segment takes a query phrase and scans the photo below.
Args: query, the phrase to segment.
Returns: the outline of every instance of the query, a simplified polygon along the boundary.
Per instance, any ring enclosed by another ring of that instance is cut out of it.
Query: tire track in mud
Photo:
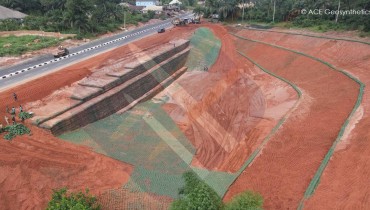
[[[338,75],[338,72],[333,71],[332,66],[328,65],[324,65],[318,60],[300,53],[290,64],[286,65],[286,58],[291,57],[292,53],[298,53],[279,49],[267,43],[257,43],[252,40],[239,40],[238,45],[240,48],[247,46],[242,51],[261,65],[265,65],[267,69],[287,78],[303,90],[303,99],[302,103],[310,103],[310,112],[304,115],[300,115],[298,110],[293,113],[292,117],[288,119],[281,130],[266,147],[262,155],[257,159],[253,165],[244,172],[230,189],[225,198],[227,200],[235,193],[243,191],[239,186],[243,184],[243,179],[248,181],[246,185],[257,191],[261,192],[266,199],[265,207],[270,208],[285,208],[296,207],[303,195],[305,186],[307,186],[313,175],[318,167],[318,163],[323,158],[330,147],[334,137],[339,131],[341,126],[341,122],[345,121],[347,116],[351,108],[351,102],[355,102],[353,97],[356,85],[345,77],[348,75]],[[338,120],[336,122],[332,121],[333,112],[327,112],[327,109],[336,105],[343,110],[336,115]],[[328,84],[329,80],[331,84],[342,84],[347,87],[344,92],[338,85],[332,85]],[[340,104],[337,95],[347,99],[345,103]],[[316,131],[321,130],[325,130],[325,134],[321,134]],[[312,76],[314,75],[320,75],[320,77]],[[310,96],[312,100],[307,100]],[[302,171],[303,167],[307,171]],[[245,190],[246,186],[241,186]],[[336,96],[331,100],[332,96]],[[297,125],[300,121],[301,125]]]

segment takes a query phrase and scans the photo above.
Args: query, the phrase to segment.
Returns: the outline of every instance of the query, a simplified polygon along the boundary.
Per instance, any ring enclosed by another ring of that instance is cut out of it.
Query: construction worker
[[[8,117],[6,115],[4,118],[7,124],[8,126],[9,124]]]
[[[11,115],[15,115],[16,113],[16,109],[13,107],[12,106]]]
[[[12,122],[14,126],[16,123],[15,116],[13,114],[12,118]]]
[[[13,97],[16,102],[17,100],[17,94],[15,93],[13,93]]]
[[[23,109],[21,105],[20,106],[19,108],[20,112],[23,112]]]

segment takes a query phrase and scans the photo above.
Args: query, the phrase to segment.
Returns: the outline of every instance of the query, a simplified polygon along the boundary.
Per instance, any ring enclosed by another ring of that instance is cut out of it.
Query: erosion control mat
[[[161,104],[148,101],[120,115],[116,114],[96,122],[76,131],[60,136],[63,139],[76,143],[85,145],[91,147],[96,151],[118,160],[134,165],[135,167],[132,173],[130,181],[124,188],[134,192],[147,192],[170,197],[177,198],[178,191],[184,184],[182,177],[183,173],[193,169],[189,166],[195,153],[195,149],[190,143],[172,120],[161,107]],[[194,169],[200,177],[205,178],[210,185],[217,190],[220,195],[224,194],[234,177],[233,175],[220,172],[211,172],[206,170]]]
[[[198,70],[204,70],[204,66],[208,68],[214,64],[218,56],[221,45],[221,41],[207,28],[200,28],[195,31],[190,41],[190,44],[192,48],[185,66],[187,66],[189,71]]]

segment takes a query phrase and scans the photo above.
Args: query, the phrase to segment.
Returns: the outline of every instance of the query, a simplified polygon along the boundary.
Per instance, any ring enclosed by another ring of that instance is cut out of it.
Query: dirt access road
[[[95,153],[84,147],[75,145],[62,141],[45,131],[30,125],[33,135],[18,137],[11,141],[2,140],[2,134],[0,142],[0,206],[6,209],[26,209],[31,208],[44,209],[50,197],[52,189],[67,186],[73,190],[79,190],[89,187],[94,194],[99,194],[108,189],[118,188],[126,183],[132,170],[132,166]],[[24,104],[42,99],[56,90],[69,85],[91,74],[95,69],[103,67],[113,61],[131,53],[136,53],[131,49],[144,50],[166,43],[175,37],[179,38],[188,36],[193,28],[189,27],[174,28],[162,34],[157,34],[132,43],[136,47],[124,46],[68,67],[56,72],[9,89],[0,93],[0,113],[2,124],[5,124],[4,117],[6,110],[6,106],[18,108],[20,104]],[[13,101],[12,92],[18,93],[18,101]]]

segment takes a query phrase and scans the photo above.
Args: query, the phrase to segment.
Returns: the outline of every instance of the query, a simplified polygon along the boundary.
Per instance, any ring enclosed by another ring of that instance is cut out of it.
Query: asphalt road
[[[56,69],[60,69],[78,61],[83,60],[84,58],[99,54],[103,52],[117,48],[142,38],[157,33],[158,28],[170,28],[173,26],[170,19],[154,24],[148,25],[129,31],[118,34],[113,36],[100,39],[69,49],[70,55],[59,58],[55,58],[51,55],[46,55],[35,58],[30,61],[16,65],[0,70],[0,89],[4,89],[13,85],[29,79],[34,78],[43,74],[49,73]],[[186,14],[179,17],[190,16]]]

